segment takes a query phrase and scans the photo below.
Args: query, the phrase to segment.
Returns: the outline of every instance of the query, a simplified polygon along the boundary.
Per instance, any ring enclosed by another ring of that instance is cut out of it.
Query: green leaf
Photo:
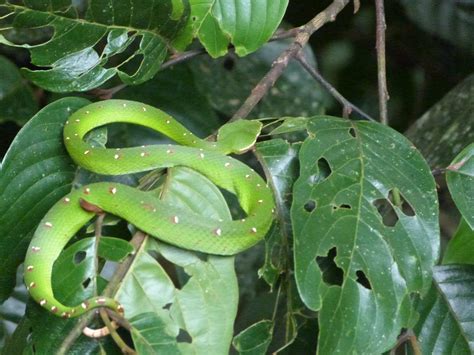
[[[474,141],[474,74],[472,74],[454,88],[420,118],[416,122],[406,133],[407,137],[412,141],[432,167],[446,167],[463,148]]]
[[[474,44],[472,37],[474,30],[474,12],[473,8],[474,2],[473,0],[454,1],[450,0],[423,0],[419,1],[401,0],[409,17],[423,29],[468,50],[472,54],[474,54]]]
[[[256,147],[256,154],[265,170],[271,178],[271,184],[275,193],[276,204],[279,218],[278,225],[273,228],[266,238],[265,263],[259,271],[259,274],[272,288],[275,284],[279,275],[286,271],[288,259],[281,255],[288,255],[291,232],[290,209],[292,197],[292,186],[298,174],[298,153],[300,146],[299,144],[291,144],[281,139],[274,139],[267,141],[258,143]]]
[[[268,346],[269,346],[272,339],[273,326],[273,322],[268,320],[262,320],[246,329],[234,337],[233,345],[240,354],[251,355],[263,355],[267,353]]]
[[[309,308],[320,311],[319,318],[320,332],[318,344],[319,353],[382,353],[395,343],[401,328],[407,325],[411,312],[409,295],[415,292],[423,294],[430,288],[432,267],[439,256],[438,205],[435,182],[425,161],[407,139],[388,127],[372,122],[353,122],[333,117],[322,116],[313,118],[308,125],[308,138],[300,149],[300,175],[293,188],[294,199],[291,212],[294,232],[295,274],[300,296]],[[322,265],[333,262],[342,274],[340,282],[327,280]],[[377,210],[383,207],[393,212],[391,221]]]
[[[24,124],[38,109],[38,105],[34,97],[33,92],[28,84],[22,77],[17,67],[11,61],[0,55],[0,66],[2,69],[2,75],[0,78],[0,122],[5,121],[14,121],[20,124]]]
[[[219,57],[227,53],[229,43],[233,44],[238,55],[244,56],[256,50],[268,41],[279,25],[285,13],[289,0],[273,0],[247,1],[223,0],[190,0],[191,8],[191,16],[188,26],[191,26],[194,34],[200,41],[212,57]]]
[[[234,257],[206,256],[160,243],[149,237],[137,255],[117,294],[118,298],[125,308],[125,316],[132,321],[132,334],[135,344],[145,353],[176,353],[178,348],[182,353],[205,354],[214,354],[227,353],[232,339],[233,325],[237,309],[238,299],[237,282],[234,269]],[[204,219],[208,217],[227,219],[232,218],[220,190],[206,178],[186,168],[172,168],[161,191],[162,198],[182,208],[201,213]],[[165,269],[155,258],[157,253],[174,265],[177,273],[168,274],[170,267]],[[161,338],[156,338],[156,330],[160,330]],[[146,329],[154,329],[150,333]]]
[[[288,117],[286,118],[282,118],[283,122],[280,124],[269,133],[271,135],[275,135],[289,133],[298,132],[306,129],[307,124],[309,119],[308,117]]]
[[[446,176],[448,187],[452,197],[457,207],[470,227],[474,230],[474,143],[472,143],[463,150],[451,163],[447,169]]]
[[[9,295],[14,287],[16,270],[24,258],[28,244],[37,225],[52,205],[70,191],[76,168],[63,146],[62,137],[63,124],[73,112],[89,103],[87,100],[76,98],[67,98],[58,101],[41,110],[19,133],[12,144],[4,159],[0,173],[0,271],[0,302],[4,301]]]
[[[450,265],[435,267],[433,285],[429,293],[419,303],[417,309],[420,314],[420,318],[415,330],[423,354],[472,354],[474,350],[474,330],[472,326],[472,319],[474,319],[474,295],[472,291],[474,287],[474,266],[460,265]]]
[[[190,64],[195,76],[196,85],[216,110],[230,116],[235,112],[248,96],[253,88],[268,71],[279,54],[287,48],[288,43],[284,41],[267,43],[259,51],[244,58],[238,58],[230,55],[217,61],[206,57],[195,58]],[[300,115],[307,116],[323,113],[323,96],[321,88],[317,85],[301,66],[296,63],[290,63],[275,85],[251,113],[252,117],[276,117]],[[313,65],[315,61],[312,51],[307,46],[306,56]]]
[[[39,44],[29,44],[17,45],[8,40],[8,31],[0,31],[0,42],[7,45],[28,48],[31,54],[32,63],[42,68],[37,70],[24,69],[25,75],[38,85],[48,90],[56,92],[84,91],[96,88],[117,74],[124,83],[129,84],[141,83],[153,77],[158,71],[170,48],[186,23],[190,11],[187,2],[176,0],[162,0],[158,2],[151,0],[116,0],[112,3],[107,0],[93,0],[88,3],[87,10],[81,13],[67,1],[46,3],[42,0],[31,0],[22,5],[15,5],[8,2],[1,6],[2,12],[11,14],[2,18],[9,23],[4,24],[3,28],[8,29],[11,25],[15,30],[32,29],[52,30],[52,38]]]
[[[449,242],[446,248],[445,253],[443,259],[443,264],[469,264],[474,265],[474,230],[470,228],[467,222],[463,219],[461,221],[455,234]]]

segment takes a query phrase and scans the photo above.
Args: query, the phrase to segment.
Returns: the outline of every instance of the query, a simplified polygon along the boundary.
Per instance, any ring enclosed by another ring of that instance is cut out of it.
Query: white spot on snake
[[[67,107],[67,111],[70,112],[71,110],[71,108],[69,107]]]
[[[27,266],[26,270],[29,272],[32,272],[34,268],[34,266],[30,265],[31,266]]]
[[[174,216],[172,217],[172,221],[174,224],[178,224],[179,222],[179,217],[178,216]]]
[[[145,113],[147,111],[146,107],[142,107],[142,109]]]
[[[114,195],[117,193],[117,188],[115,187],[111,187],[109,190],[110,193]]]
[[[248,173],[246,176],[245,174],[245,178],[248,179],[251,177]]]
[[[85,111],[86,114],[89,114],[91,112],[89,111]]]
[[[69,140],[70,140],[70,137],[67,137],[64,139]]]
[[[47,304],[47,301],[45,299],[41,299],[39,303],[42,307],[43,306]]]
[[[75,122],[79,123],[80,121],[80,119],[76,119]]]
[[[246,222],[246,219],[241,219],[241,222]]]
[[[193,140],[192,143],[195,144],[198,142],[195,140]]]
[[[85,188],[84,191],[85,194],[90,194],[91,191],[90,188]]]
[[[148,153],[144,152],[143,152],[139,155],[142,157],[144,157],[148,155]]]
[[[64,318],[66,319],[70,318],[70,314],[68,312],[64,312],[61,314],[62,318]]]
[[[36,287],[36,283],[34,282],[32,282],[29,284],[29,288],[35,288]]]
[[[114,150],[119,151],[121,150],[121,148],[117,148]]]
[[[84,155],[86,155],[90,153],[90,150],[86,150],[85,152],[84,150]]]
[[[261,184],[259,183],[258,182],[256,186],[259,188],[261,187]]]
[[[47,222],[43,225],[48,228],[52,228],[53,226],[54,225],[50,222]]]
[[[77,137],[78,135],[78,133],[75,133],[74,136]]]
[[[96,303],[99,304],[104,304],[106,303],[106,299],[104,298],[98,298],[97,300],[96,298]]]
[[[68,125],[69,123],[69,121],[66,121],[65,124]]]
[[[187,135],[186,131],[184,134],[183,132],[183,136],[187,136]]]
[[[173,150],[169,149],[165,152],[168,154],[172,154],[173,152]]]
[[[231,164],[228,162],[223,165],[227,168],[230,167]]]
[[[222,230],[219,228],[218,228],[214,230],[214,233],[215,235],[220,237],[222,234]]]
[[[56,313],[58,310],[56,306],[52,306],[54,307],[51,307],[51,312]]]
[[[40,251],[42,249],[40,247],[32,246],[31,251],[32,249],[32,252],[36,253]]]
[[[199,154],[199,155],[201,159],[204,159],[205,155],[202,153]]]
[[[252,227],[250,231],[253,233],[257,233],[257,228],[253,227]]]
[[[121,313],[124,313],[124,307],[123,306],[119,304],[117,307],[117,311]]]
[[[116,160],[120,159],[120,155],[119,154],[115,154],[114,157],[115,161]]]
[[[261,199],[257,201],[258,203],[262,204],[263,203],[263,199],[262,201]]]
[[[166,120],[166,124],[170,124],[170,120]]]
[[[125,102],[123,105],[124,108],[128,106],[127,105]]]
[[[84,302],[80,304],[82,305],[80,306],[84,309],[87,309],[88,307],[88,303]]]

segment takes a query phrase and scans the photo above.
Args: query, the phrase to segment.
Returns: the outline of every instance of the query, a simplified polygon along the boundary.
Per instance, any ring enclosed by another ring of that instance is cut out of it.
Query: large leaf
[[[0,302],[4,301],[10,294],[15,284],[16,269],[23,259],[30,240],[37,225],[52,205],[71,190],[71,184],[74,178],[75,166],[67,154],[62,141],[62,134],[63,124],[73,112],[89,103],[87,100],[76,98],[66,98],[58,101],[41,110],[22,130],[16,137],[4,159],[0,176],[0,271]]]
[[[206,57],[197,58],[190,63],[192,69],[195,75],[195,81],[197,86],[207,97],[212,106],[217,110],[231,116],[245,100],[258,82],[268,71],[279,54],[286,49],[288,44],[280,41],[266,44],[258,51],[244,58],[237,58],[231,55],[216,61]],[[278,117],[292,115],[310,116],[323,113],[323,96],[321,88],[309,77],[304,69],[296,63],[291,63],[274,86],[252,112],[254,117],[266,117],[273,116]],[[308,46],[304,51],[311,64],[315,63],[314,55]]]
[[[470,227],[464,219],[462,219],[457,230],[455,234],[449,242],[446,248],[443,259],[443,264],[469,264],[474,265],[474,230],[470,228]]]
[[[238,55],[243,56],[256,50],[270,38],[282,20],[289,0],[261,0],[257,1],[249,0],[238,1],[232,0],[190,0],[191,6],[191,12],[190,25],[194,34],[201,42],[211,56],[216,57],[221,56],[227,53],[229,43],[233,44]]]
[[[174,41],[184,26],[189,14],[189,6],[187,2],[176,0],[116,0],[112,2],[107,0],[93,0],[89,2],[87,10],[81,15],[71,1],[65,0],[50,2],[39,0],[31,0],[20,3],[7,1],[0,8],[3,13],[10,13],[2,18],[4,22],[2,28],[20,30],[31,28],[52,31],[52,38],[40,44],[15,44],[8,40],[8,31],[0,31],[0,42],[9,45],[16,45],[30,49],[32,63],[42,68],[34,71],[25,69],[25,74],[37,84],[51,91],[60,92],[89,90],[97,87],[117,74],[124,83],[131,84],[141,83],[153,77],[159,69]],[[128,68],[124,69],[126,63]]]
[[[318,351],[322,354],[340,351],[346,353],[380,353],[390,348],[395,342],[401,328],[408,325],[411,312],[409,297],[412,292],[424,293],[430,288],[432,267],[438,257],[439,246],[438,207],[435,184],[429,168],[421,156],[406,138],[390,128],[371,122],[351,122],[337,118],[324,116],[313,118],[308,125],[309,138],[304,142],[300,152],[300,176],[294,185],[292,215],[294,238],[295,273],[300,295],[307,306],[314,310],[320,310],[319,318],[320,330]],[[331,281],[324,272],[324,266],[329,261],[341,270],[343,280]],[[390,211],[382,216],[378,209]]]
[[[451,163],[446,174],[446,176],[448,187],[454,201],[467,223],[470,225],[471,229],[474,229],[474,143],[472,143],[461,152]]]
[[[472,291],[474,287],[474,266],[451,265],[449,266],[439,266],[435,268],[433,285],[427,296],[421,300],[417,308],[420,314],[420,318],[415,329],[421,349],[423,354],[474,354],[474,329],[472,325],[474,317],[474,295]]]
[[[474,141],[474,74],[472,74],[448,93],[435,105],[422,116],[407,132],[408,137],[419,149],[425,158],[432,167],[447,167],[454,157],[460,153],[462,149]]]
[[[209,256],[205,257],[199,254],[163,244],[150,237],[138,252],[133,264],[123,281],[117,296],[125,309],[125,316],[130,319],[132,326],[132,337],[137,348],[144,354],[160,352],[167,353],[176,353],[179,349],[182,353],[205,354],[227,354],[232,339],[233,325],[237,309],[238,297],[237,282],[234,269],[234,258],[230,257]],[[187,168],[175,168],[170,171],[168,179],[161,192],[162,198],[184,209],[188,209],[202,214],[204,219],[209,217],[227,219],[231,218],[229,210],[221,193],[209,180]],[[157,253],[177,267],[178,274],[172,274],[174,281],[168,274],[170,267],[166,269],[154,258]]]
[[[21,124],[25,123],[37,111],[38,107],[31,89],[27,83],[22,77],[18,69],[14,64],[4,57],[0,55],[0,66],[2,69],[2,75],[0,78],[0,122],[9,120],[11,121],[15,121]]]
[[[472,54],[474,54],[474,43],[473,39],[474,33],[474,0],[421,0],[417,1],[405,0],[401,0],[409,17],[423,29],[457,45],[465,48]]]

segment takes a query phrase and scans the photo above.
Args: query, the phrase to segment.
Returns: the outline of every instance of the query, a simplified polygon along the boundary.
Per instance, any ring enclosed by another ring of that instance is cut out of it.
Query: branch
[[[376,49],[377,53],[378,75],[378,84],[379,106],[380,122],[384,124],[388,124],[387,102],[389,99],[386,77],[386,65],[385,42],[385,34],[386,26],[384,8],[384,0],[375,0],[376,12]]]
[[[253,89],[251,94],[233,116],[230,120],[230,122],[246,117],[260,101],[275,83],[281,75],[288,65],[291,59],[296,57],[297,55],[307,43],[311,35],[327,23],[334,21],[337,15],[351,0],[334,0],[326,9],[321,12],[309,22],[305,25],[299,28],[295,38],[288,48],[274,61],[270,70]]]
[[[330,84],[319,72],[316,68],[309,64],[304,54],[301,51],[296,58],[306,71],[318,82],[343,106],[343,111],[345,117],[351,114],[353,111],[357,113],[366,120],[375,121],[374,119],[349,101]]]

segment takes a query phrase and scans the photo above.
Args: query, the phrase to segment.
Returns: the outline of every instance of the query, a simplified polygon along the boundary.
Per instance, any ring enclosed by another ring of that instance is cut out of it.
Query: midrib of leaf
[[[4,6],[12,8],[21,12],[29,12],[41,15],[37,16],[45,16],[43,15],[53,16],[60,19],[62,21],[67,21],[79,24],[87,24],[91,26],[102,27],[108,30],[111,29],[122,29],[133,32],[134,31],[142,33],[146,33],[157,37],[163,41],[168,47],[168,49],[171,48],[169,40],[162,36],[159,32],[144,28],[136,28],[128,26],[120,25],[107,25],[96,22],[87,21],[87,20],[79,18],[73,18],[61,16],[56,13],[48,11],[44,11],[34,10],[29,8],[25,6],[9,4],[3,4],[5,5],[0,5],[0,7]],[[9,28],[0,28],[0,30],[11,29]]]

